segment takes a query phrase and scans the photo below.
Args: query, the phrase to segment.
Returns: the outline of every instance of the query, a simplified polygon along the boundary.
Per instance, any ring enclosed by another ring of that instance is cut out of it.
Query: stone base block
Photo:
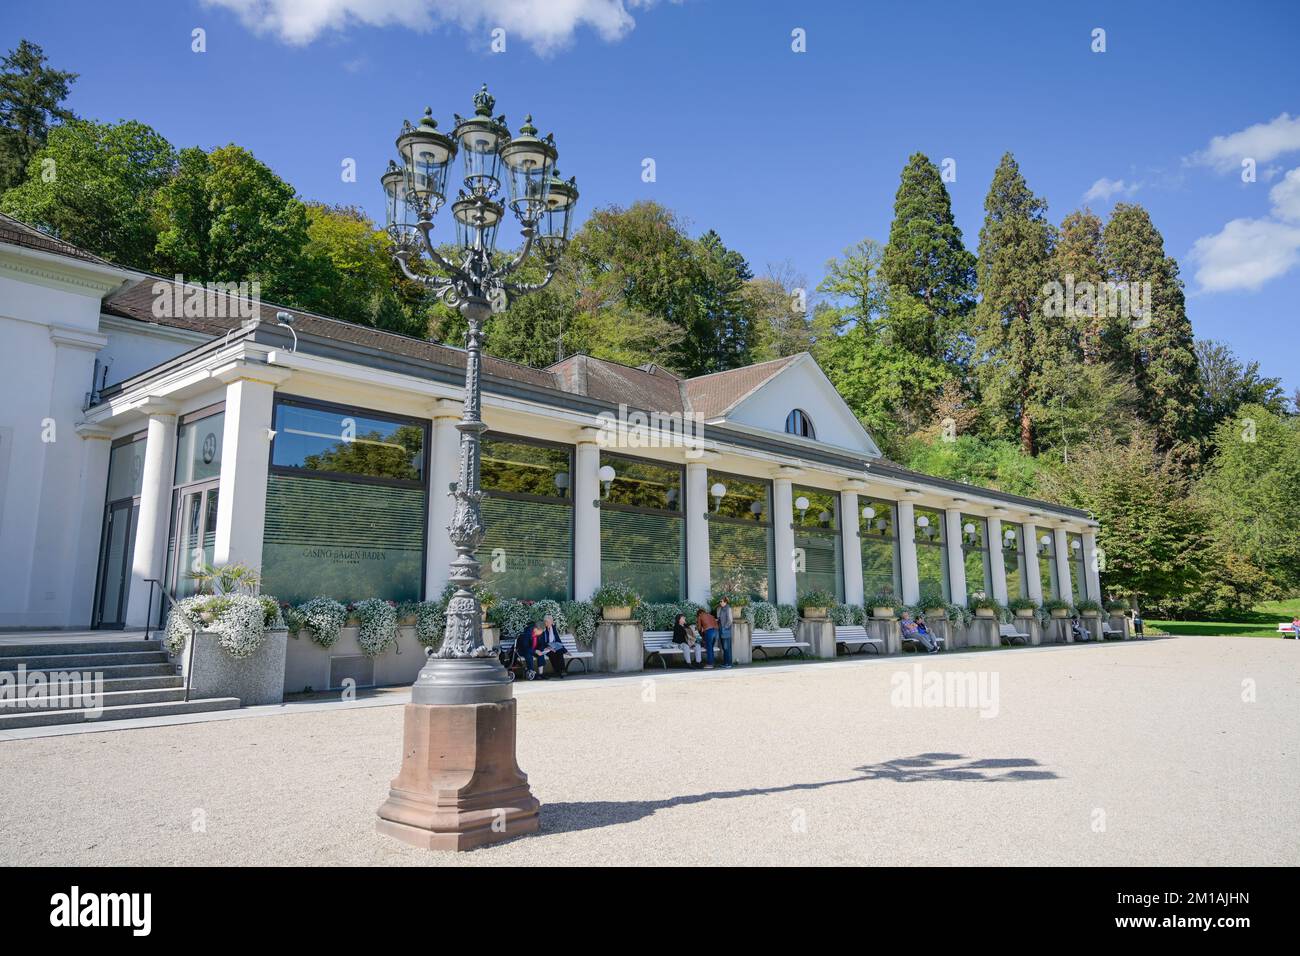
[[[643,625],[638,621],[602,621],[598,623],[592,650],[594,655],[591,662],[593,671],[614,673],[640,671],[644,669]]]
[[[752,625],[737,614],[733,618],[732,641],[733,664],[747,664],[752,662]]]
[[[901,653],[901,632],[897,620],[893,618],[873,618],[867,620],[866,627],[870,637],[884,641],[883,653],[888,654],[896,654]]]
[[[531,794],[526,776],[516,763],[516,703],[513,698],[499,703],[441,705],[409,704],[405,706],[402,765],[387,798],[378,811],[377,832],[425,849],[461,851],[539,830],[539,803]]]
[[[969,646],[1000,648],[1001,643],[998,618],[989,618],[975,617],[967,628]]]
[[[807,652],[809,656],[821,659],[832,659],[836,657],[835,625],[829,618],[800,618],[797,630],[797,640],[806,641],[811,645]]]
[[[261,645],[247,658],[232,658],[218,643],[217,634],[200,631],[192,641],[188,641],[181,658],[181,675],[188,679],[191,698],[234,697],[239,699],[242,706],[277,704],[283,702],[287,644],[287,630],[270,630],[264,635]]]

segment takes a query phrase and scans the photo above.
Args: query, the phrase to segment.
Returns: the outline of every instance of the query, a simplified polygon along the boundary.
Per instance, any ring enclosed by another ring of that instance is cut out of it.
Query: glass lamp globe
[[[804,512],[809,506],[809,501],[805,496],[801,496],[795,500],[794,504],[797,509]]]
[[[616,476],[616,470],[611,466],[607,465],[601,467],[598,472],[599,479],[603,482],[612,482]]]

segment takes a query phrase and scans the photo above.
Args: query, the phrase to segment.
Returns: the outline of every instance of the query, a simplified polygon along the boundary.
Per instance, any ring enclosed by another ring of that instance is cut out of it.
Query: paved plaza
[[[1277,639],[1197,638],[754,667],[718,672],[664,672],[519,685],[519,760],[542,804],[542,834],[462,855],[421,852],[374,834],[375,813],[399,764],[402,707],[375,705],[0,741],[0,858],[6,865],[189,864],[389,864],[416,865],[547,864],[1186,864],[1300,864],[1300,646]],[[944,698],[930,672],[958,677],[982,699]]]

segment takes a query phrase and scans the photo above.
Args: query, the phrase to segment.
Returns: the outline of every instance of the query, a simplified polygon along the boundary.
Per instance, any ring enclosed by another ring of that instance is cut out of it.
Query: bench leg
[[[768,655],[766,653],[765,648],[759,646],[755,646],[757,647],[752,647],[751,654],[755,654],[762,653],[764,659],[767,659]]]

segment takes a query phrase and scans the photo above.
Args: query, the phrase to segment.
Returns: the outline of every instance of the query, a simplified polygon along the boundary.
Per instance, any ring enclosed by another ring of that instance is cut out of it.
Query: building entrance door
[[[178,492],[177,512],[173,519],[177,533],[175,541],[179,543],[179,552],[171,556],[172,578],[170,582],[173,595],[178,599],[194,595],[197,586],[190,575],[204,566],[213,564],[218,497],[218,485],[214,482],[200,486],[190,486]]]
[[[100,628],[124,628],[135,535],[135,526],[138,510],[133,499],[123,499],[107,506],[98,575],[97,594],[93,626]]]

